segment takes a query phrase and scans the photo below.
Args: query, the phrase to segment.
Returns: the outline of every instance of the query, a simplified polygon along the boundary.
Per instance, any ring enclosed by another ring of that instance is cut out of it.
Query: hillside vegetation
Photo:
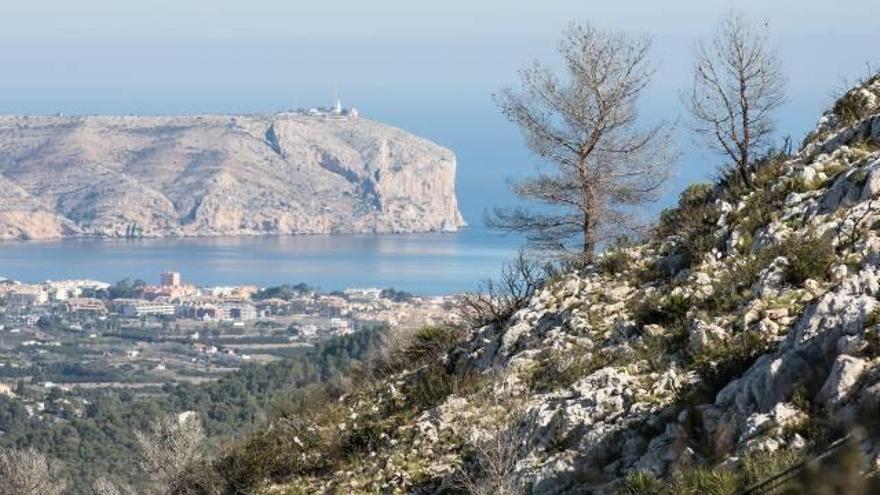
[[[33,449],[45,455],[58,470],[58,477],[66,486],[66,494],[95,494],[94,483],[101,478],[121,489],[129,486],[138,493],[148,492],[148,473],[144,473],[139,464],[141,449],[136,437],[137,432],[145,430],[155,418],[186,411],[197,413],[207,438],[205,450],[236,437],[245,435],[266,421],[278,401],[299,387],[330,380],[378,347],[383,337],[384,329],[362,331],[348,336],[336,337],[287,359],[266,365],[249,365],[214,382],[199,385],[169,384],[146,395],[127,390],[103,390],[83,391],[82,414],[67,414],[64,421],[46,421],[31,414],[18,398],[0,397],[0,456],[5,449]],[[0,479],[5,479],[0,465]],[[37,490],[25,493],[41,493]]]
[[[714,184],[693,185],[682,194],[678,207],[663,213],[650,240],[612,248],[587,267],[548,275],[529,298],[508,300],[516,306],[489,314],[480,328],[428,328],[406,337],[342,381],[300,389],[288,399],[284,408],[259,431],[207,461],[195,464],[171,491],[185,493],[735,493],[818,452],[847,434],[859,439],[843,450],[835,474],[872,471],[880,453],[874,422],[880,413],[880,164],[880,77],[875,77],[842,96],[795,153],[772,151],[757,164],[754,189],[743,188],[733,173]],[[858,476],[816,476],[816,467],[809,467],[787,484],[794,493],[808,492],[820,478],[840,493],[870,493]]]

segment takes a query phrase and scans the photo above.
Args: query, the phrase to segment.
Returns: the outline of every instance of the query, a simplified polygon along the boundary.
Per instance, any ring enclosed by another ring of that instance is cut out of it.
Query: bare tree
[[[499,424],[487,431],[487,435],[470,446],[466,461],[449,477],[449,485],[470,495],[517,495],[527,493],[517,478],[517,463],[521,458],[522,432],[518,430],[519,415],[513,415],[510,421]]]
[[[528,258],[524,252],[520,251],[515,259],[503,268],[500,279],[483,281],[478,291],[461,295],[456,302],[456,314],[471,328],[479,328],[489,324],[506,321],[518,310],[525,306],[543,281],[543,271],[536,261]]]
[[[206,440],[199,417],[196,413],[189,411],[180,414],[157,418],[146,432],[137,432],[137,438],[142,450],[141,455],[141,467],[151,480],[164,491],[173,491],[175,483],[183,477],[189,469],[201,461],[204,455]]]
[[[705,137],[708,145],[731,159],[747,189],[753,187],[752,168],[755,157],[771,145],[770,139],[774,130],[774,111],[785,102],[785,78],[777,55],[768,45],[765,28],[756,26],[741,14],[732,11],[721,19],[711,43],[698,43],[696,50],[692,89],[682,95],[683,102],[694,119],[696,132]]]
[[[649,37],[632,38],[622,34],[604,31],[587,24],[573,24],[565,33],[559,48],[566,71],[562,78],[537,62],[521,71],[521,89],[505,88],[496,98],[504,116],[519,126],[528,146],[548,168],[535,177],[513,183],[513,191],[522,198],[551,206],[549,210],[533,211],[523,208],[497,209],[487,220],[492,227],[527,233],[531,242],[537,247],[563,253],[575,253],[590,262],[596,247],[609,234],[633,227],[632,207],[654,199],[665,181],[675,154],[670,152],[671,127],[663,124],[648,128],[638,128],[637,99],[650,81],[653,71],[647,62],[651,41]]]
[[[44,455],[34,449],[30,448],[25,450],[0,449],[0,492],[21,495],[57,495],[63,492],[65,484],[57,475],[57,470],[52,466]]]

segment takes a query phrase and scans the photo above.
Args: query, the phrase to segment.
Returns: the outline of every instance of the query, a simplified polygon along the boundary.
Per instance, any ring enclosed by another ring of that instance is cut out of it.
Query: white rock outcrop
[[[351,233],[388,233],[454,231],[463,225],[454,190],[456,159],[451,151],[395,128],[362,118],[324,118],[280,113],[274,116],[234,115],[172,116],[0,117],[0,239],[81,236],[127,237]]]

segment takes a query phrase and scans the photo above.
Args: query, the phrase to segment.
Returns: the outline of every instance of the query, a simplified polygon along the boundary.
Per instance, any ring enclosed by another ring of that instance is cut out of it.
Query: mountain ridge
[[[358,233],[393,233],[453,231],[464,225],[454,192],[456,158],[451,151],[400,129],[362,118],[278,114],[274,115],[111,116],[0,116],[0,215],[0,239],[29,239],[79,236],[126,237]]]

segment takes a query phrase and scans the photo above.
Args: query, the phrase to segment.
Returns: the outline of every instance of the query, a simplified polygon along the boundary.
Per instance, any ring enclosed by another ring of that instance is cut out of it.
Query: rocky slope
[[[880,411],[880,83],[880,76],[844,95],[795,154],[772,153],[760,162],[755,191],[746,191],[730,181],[688,188],[677,208],[662,214],[656,234],[648,242],[612,249],[587,269],[554,277],[509,318],[451,337],[449,332],[425,329],[399,352],[398,365],[380,365],[375,378],[304,400],[214,464],[224,483],[261,493],[630,493],[735,493],[860,426],[869,432],[858,446],[868,471],[880,466],[880,442],[875,423]]]
[[[455,157],[451,151],[400,130],[363,118],[327,118],[281,114],[273,116],[63,117],[0,117],[0,239],[76,236],[174,236],[452,231],[463,225],[454,193]]]

